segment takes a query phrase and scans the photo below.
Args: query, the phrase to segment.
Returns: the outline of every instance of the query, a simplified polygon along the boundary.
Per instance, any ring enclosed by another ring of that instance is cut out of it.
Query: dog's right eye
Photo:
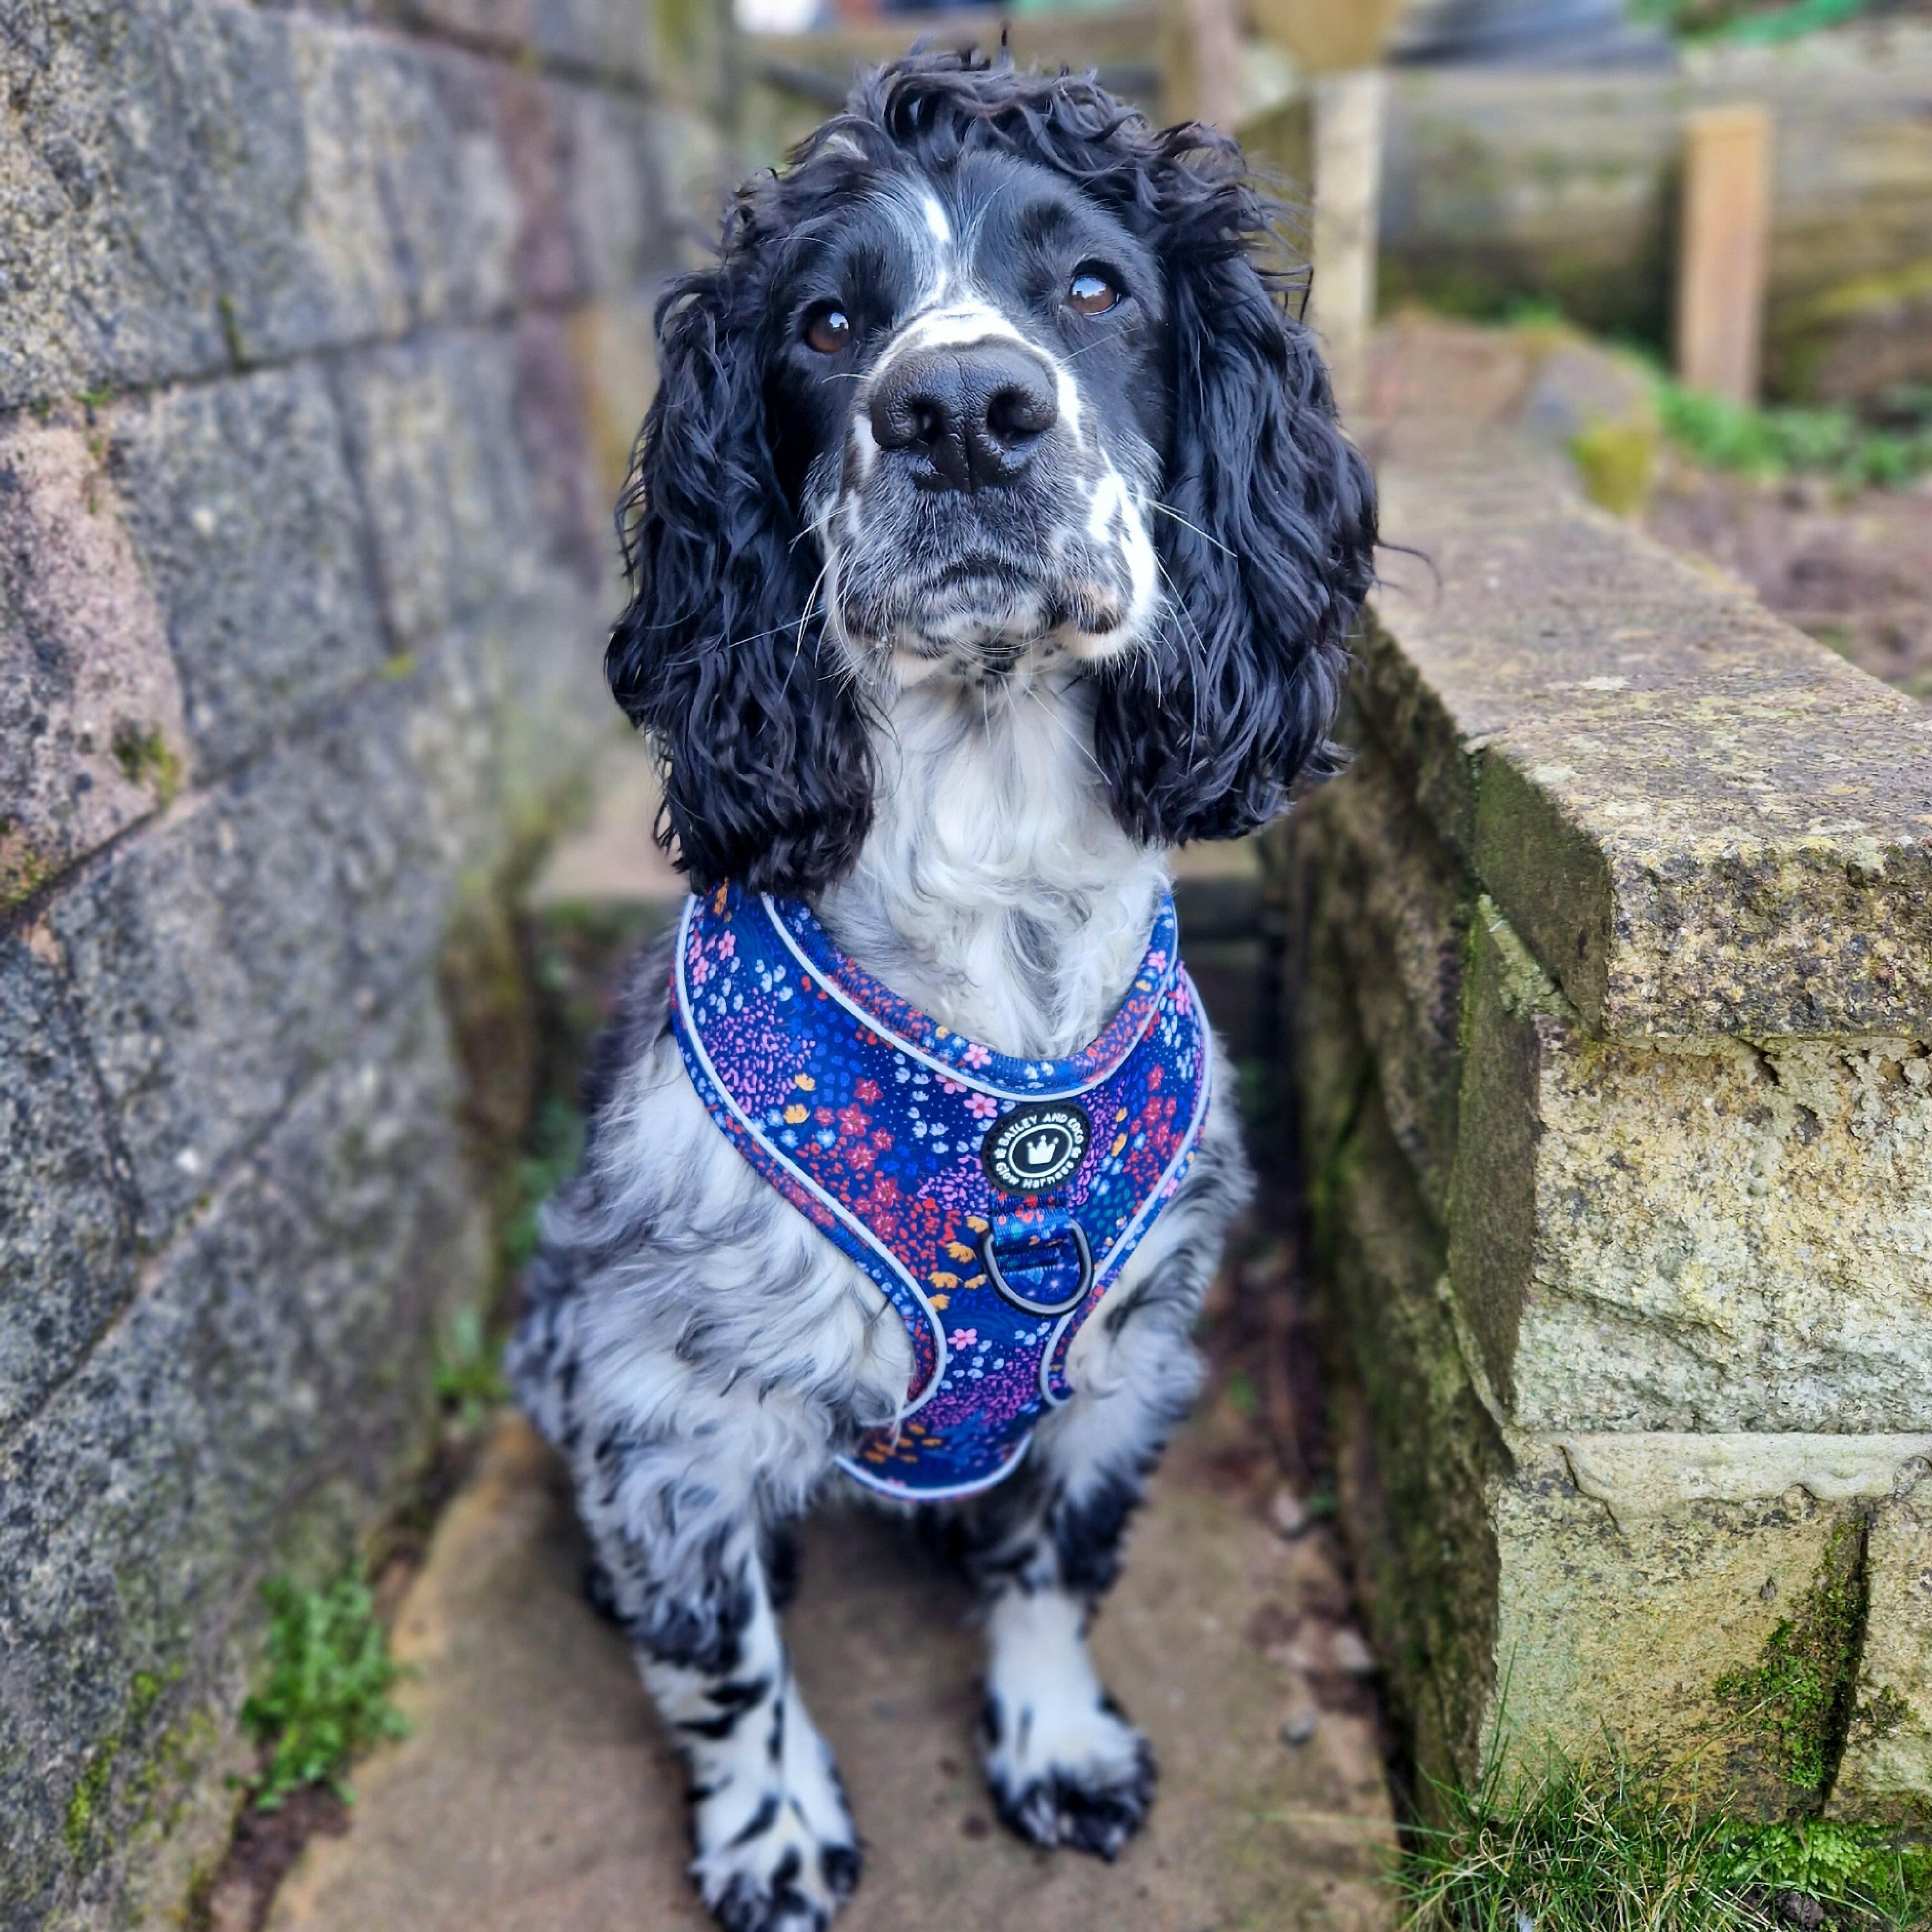
[[[807,320],[805,334],[808,346],[819,353],[829,355],[839,352],[849,345],[852,335],[851,323],[845,312],[835,304],[825,304],[812,311]]]

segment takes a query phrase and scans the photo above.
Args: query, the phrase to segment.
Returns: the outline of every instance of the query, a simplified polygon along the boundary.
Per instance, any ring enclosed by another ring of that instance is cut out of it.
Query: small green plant
[[[179,788],[180,761],[158,730],[124,722],[116,728],[111,746],[117,765],[129,783],[151,785],[164,806],[171,801]]]
[[[1845,409],[1742,406],[1660,376],[1657,388],[1659,418],[1666,435],[1688,454],[1708,466],[1772,479],[1794,472],[1822,474],[1846,488],[1900,487],[1932,470],[1932,422],[1903,415],[1886,426],[1872,426]]]
[[[447,1409],[453,1410],[465,1429],[474,1429],[481,1424],[488,1411],[503,1400],[507,1392],[495,1349],[490,1344],[480,1311],[472,1306],[459,1310],[451,1321],[436,1370],[436,1391]]]
[[[309,1785],[325,1784],[352,1803],[344,1773],[352,1757],[382,1739],[405,1736],[409,1727],[388,1697],[402,1669],[388,1656],[386,1631],[375,1615],[373,1597],[361,1581],[346,1577],[320,1590],[302,1590],[284,1577],[271,1577],[261,1587],[269,1616],[267,1682],[242,1706],[242,1722],[269,1754],[254,1788],[253,1802],[261,1810],[276,1810],[290,1794]]]
[[[1876,0],[1636,0],[1634,9],[1638,17],[1654,22],[1679,38],[1690,40],[1720,40],[1748,44],[1778,44],[1828,27],[1840,25],[1875,8]]]
[[[1442,1825],[1417,1830],[1397,1875],[1408,1932],[1787,1932],[1793,1924],[1820,1932],[1923,1932],[1932,1922],[1932,1851],[1877,1828],[1820,1820],[1768,1826],[1743,1822],[1668,1798],[1614,1754],[1588,1768],[1556,1755],[1541,1777],[1506,1795],[1494,1778],[1475,1795],[1436,1786]]]
[[[584,1131],[579,1110],[556,1095],[550,1095],[541,1102],[527,1142],[527,1151],[517,1161],[511,1178],[512,1196],[505,1219],[502,1246],[504,1262],[512,1271],[525,1268],[535,1252],[538,1239],[537,1216],[544,1202],[573,1171],[581,1154]]]

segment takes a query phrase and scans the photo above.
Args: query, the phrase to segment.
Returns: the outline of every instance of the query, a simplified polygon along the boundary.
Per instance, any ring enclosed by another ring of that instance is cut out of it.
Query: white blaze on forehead
[[[922,211],[928,230],[942,249],[950,250],[953,242],[952,230],[944,208],[936,196],[928,190],[922,198]]]

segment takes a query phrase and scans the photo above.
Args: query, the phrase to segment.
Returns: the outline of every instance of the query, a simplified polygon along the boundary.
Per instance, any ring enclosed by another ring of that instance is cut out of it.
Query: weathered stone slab
[[[628,473],[632,451],[657,384],[652,296],[642,292],[596,299],[577,310],[567,323],[567,339],[584,395],[594,470],[604,503],[614,505]]]
[[[552,82],[547,97],[560,142],[560,233],[572,241],[584,287],[592,292],[614,294],[630,290],[674,256],[674,236],[679,219],[704,218],[713,197],[686,194],[686,182],[717,155],[716,136],[710,128],[686,126],[686,118],[653,101]],[[640,191],[640,183],[657,183],[655,190]]]
[[[134,1291],[133,1214],[99,1110],[98,1092],[50,962],[19,938],[0,936],[0,1438],[70,1371],[92,1339]]]
[[[1922,1598],[1932,1600],[1921,1498],[1932,1425],[1932,719],[1577,501],[1549,443],[1592,371],[1509,338],[1411,322],[1393,332],[1378,392],[1400,406],[1381,440],[1384,527],[1440,572],[1392,566],[1354,684],[1363,756],[1288,832],[1307,957],[1295,1020],[1306,1178],[1340,1367],[1344,1504],[1398,1709],[1424,1764],[1461,1779],[1541,1767],[1549,1744],[1586,1756],[1610,1738],[1634,1762],[1746,1810],[1913,1817],[1928,1778],[1932,1672]],[[1460,1078],[1453,1110],[1421,1104],[1449,1068]]]
[[[1479,1762],[1493,1678],[1498,1558],[1489,1500],[1510,1466],[1503,1439],[1465,1370],[1444,1283],[1442,1238],[1372,1085],[1359,1093],[1340,1144],[1310,1190],[1319,1257],[1331,1298],[1330,1376],[1337,1390],[1344,1514],[1366,1609],[1396,1714],[1425,1765],[1466,1773]]]
[[[222,14],[229,92],[226,114],[209,130],[212,186],[230,327],[244,360],[275,360],[309,350],[393,336],[428,322],[477,321],[505,313],[512,302],[520,212],[500,118],[501,68],[473,57],[297,15],[278,18],[243,11]]]
[[[543,572],[548,544],[536,512],[532,482],[517,432],[517,371],[514,339],[508,332],[490,331],[378,350],[350,361],[339,378],[352,449],[374,530],[385,608],[392,636],[404,650],[415,650],[498,601],[533,590]]]
[[[1893,1599],[1918,1586],[1916,1519],[1894,1514],[1892,1543],[1882,1528],[1900,1483],[1932,1449],[1932,1434],[1542,1432],[1511,1427],[1483,1375],[1478,1346],[1442,1270],[1441,1240],[1372,1091],[1316,1194],[1318,1234],[1346,1346],[1337,1369],[1343,1500],[1366,1606],[1399,1717],[1432,1773],[1474,1785],[1489,1774],[1537,1773],[1550,1745],[1587,1760],[1612,1741],[1631,1762],[1696,1786],[1704,1799],[1774,1816],[1823,1795],[1780,1738],[1784,1708],[1766,1710],[1753,1681],[1781,1623],[1796,1618],[1846,1681],[1863,1668],[1861,1707],[1876,1709],[1883,1686],[1917,1712],[1932,1690],[1916,1606],[1901,1618]],[[1887,1809],[1873,1795],[1916,1774],[1922,1738],[1902,1720],[1863,1772],[1856,1724],[1841,1803],[1857,1816]],[[1821,1577],[1841,1574],[1851,1580],[1843,1616],[1819,1632]],[[1870,1520],[1870,1611],[1856,1602]],[[1808,1744],[1828,1768],[1833,1740],[1815,1721]]]
[[[118,850],[52,906],[49,918],[71,973],[75,1007],[134,1166],[143,1238],[158,1241],[316,1072],[348,1051],[374,1012],[434,963],[442,940],[466,818],[472,842],[488,835],[488,818],[442,782],[449,772],[438,660],[414,678],[380,685],[320,730],[181,809],[149,837]]]
[[[1924,1427],[1932,1418],[1932,1058],[1924,1044],[1900,1040],[1662,1042],[1653,1048],[1592,1040],[1491,906],[1478,926],[1450,1266],[1495,1387],[1516,1426],[1537,1428],[1879,1432]]]
[[[218,773],[260,750],[273,737],[372,676],[387,649],[367,574],[368,534],[346,460],[341,425],[321,373],[304,368],[176,390],[116,408],[109,418],[110,464],[148,574],[163,605],[199,766]]]
[[[9,1924],[147,1925],[163,1922],[224,1834],[230,1805],[220,1777],[240,1759],[233,1729],[254,1615],[237,1582],[287,1560],[318,1508],[338,1523],[333,1562],[380,1503],[400,1449],[422,1428],[431,1324],[481,1268],[476,1216],[449,1124],[454,1076],[434,1004],[417,995],[389,1022],[368,1028],[209,1205],[196,1228],[160,1261],[153,1282],[52,1402],[0,1454],[0,1814],[7,1817],[8,1856],[0,1862],[0,1913]]]
[[[1585,1760],[1600,1749],[1606,1732],[1634,1763],[1659,1768],[1710,1802],[1754,1808],[1768,1816],[1814,1806],[1824,1795],[1810,1767],[1832,1769],[1825,1712],[1816,1713],[1795,1754],[1777,1727],[1801,1716],[1753,1680],[1780,1624],[1800,1620],[1822,1642],[1826,1672],[1856,1671],[1862,1630],[1854,1613],[1833,1628],[1819,1600],[1821,1588],[1856,1572],[1864,1522],[1855,1498],[1820,1498],[1798,1480],[1822,1450],[1814,1442],[1760,1464],[1762,1477],[1704,1493],[1696,1480],[1713,1438],[1597,1436],[1586,1445],[1516,1438],[1514,1474],[1492,1496],[1500,1581],[1489,1729],[1500,1729],[1504,1755],[1534,1771],[1546,1742]],[[1864,1459],[1874,1466],[1891,1458],[1882,1478],[1888,1488],[1898,1463],[1932,1444],[1924,1437],[1873,1444]],[[1756,1442],[1739,1446],[1738,1470],[1750,1468]],[[1688,1486],[1676,1478],[1680,1460],[1691,1467]]]
[[[1870,1517],[1864,1556],[1868,1605],[1852,1726],[1832,1796],[1832,1809],[1842,1815],[1926,1824],[1932,1822],[1932,1450],[1903,1466],[1892,1496],[1882,1501]]]
[[[1455,1154],[1463,968],[1473,891],[1458,860],[1415,808],[1381,750],[1372,742],[1364,746],[1350,771],[1312,798],[1289,826],[1290,837],[1309,846],[1318,904],[1314,946],[1334,950],[1346,965],[1356,1018],[1376,1064],[1382,1099],[1395,1136],[1414,1168],[1434,1216],[1446,1225]]]
[[[1297,1932],[1377,1932],[1389,1922],[1378,1864],[1393,1840],[1372,1720],[1364,1710],[1322,1708],[1312,1738],[1289,1748],[1279,1736],[1297,1668],[1263,1652],[1326,1648],[1321,1591],[1338,1588],[1324,1538],[1286,1543],[1204,1465],[1198,1424],[1170,1451],[1132,1532],[1124,1576],[1094,1624],[1099,1664],[1151,1738],[1164,1774],[1148,1828],[1114,1864],[1025,1846],[994,1823],[971,1748],[981,1663],[967,1593],[894,1524],[867,1510],[825,1510],[804,1526],[801,1590],[785,1621],[799,1681],[838,1756],[867,1852],[865,1876],[840,1922],[855,1932],[891,1932],[934,1920],[1074,1932],[1118,1922],[1142,1932],[1297,1928]],[[562,1471],[519,1421],[498,1430],[473,1486],[453,1504],[397,1622],[398,1652],[417,1668],[398,1692],[416,1730],[358,1772],[358,1804],[347,1838],[313,1840],[270,1913],[272,1932],[352,1932],[404,1924],[495,1932],[568,1927],[574,1932],[705,1932],[710,1923],[688,1880],[682,1772],[649,1712],[625,1642],[583,1600],[584,1550]]]
[[[1363,701],[1372,725],[1428,778],[1420,794],[1592,1031],[1606,1036],[1932,1033],[1932,716],[1790,630],[1756,604],[1563,493],[1508,445],[1480,446],[1452,460],[1426,437],[1383,475],[1384,528],[1426,552],[1442,578],[1440,598],[1381,593],[1380,620],[1399,640],[1406,681],[1378,646]]]
[[[394,0],[393,10],[410,26],[509,52],[528,52],[562,65],[594,70],[634,81],[648,79],[652,66],[654,7],[640,0]]]
[[[220,366],[226,359],[214,262],[198,205],[200,177],[189,133],[201,38],[200,11],[190,0],[156,0],[137,6],[101,0],[56,0],[50,5],[10,8],[0,46],[0,79],[10,106],[0,125],[0,198],[8,213],[0,228],[0,410],[109,383],[136,383]]]
[[[118,515],[115,493],[100,459],[101,436],[78,424],[38,425],[18,419],[0,432],[0,914],[8,910],[173,795],[188,770],[181,695],[154,595]]]

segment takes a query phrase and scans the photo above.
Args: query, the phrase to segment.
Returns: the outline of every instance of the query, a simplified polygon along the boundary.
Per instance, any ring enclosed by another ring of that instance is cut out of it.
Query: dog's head
[[[634,592],[606,661],[618,701],[656,743],[665,778],[665,822],[693,880],[808,895],[849,868],[869,825],[874,778],[869,718],[880,697],[917,681],[985,685],[1070,662],[1094,686],[1094,749],[1121,824],[1150,842],[1239,836],[1278,812],[1297,774],[1324,760],[1352,617],[1370,583],[1376,518],[1366,470],[1336,428],[1327,378],[1307,334],[1252,255],[1269,218],[1232,142],[1198,125],[1156,133],[1087,78],[1032,76],[972,55],[917,56],[873,74],[783,171],[740,191],[715,267],[680,282],[659,308],[662,376],[621,517]]]

